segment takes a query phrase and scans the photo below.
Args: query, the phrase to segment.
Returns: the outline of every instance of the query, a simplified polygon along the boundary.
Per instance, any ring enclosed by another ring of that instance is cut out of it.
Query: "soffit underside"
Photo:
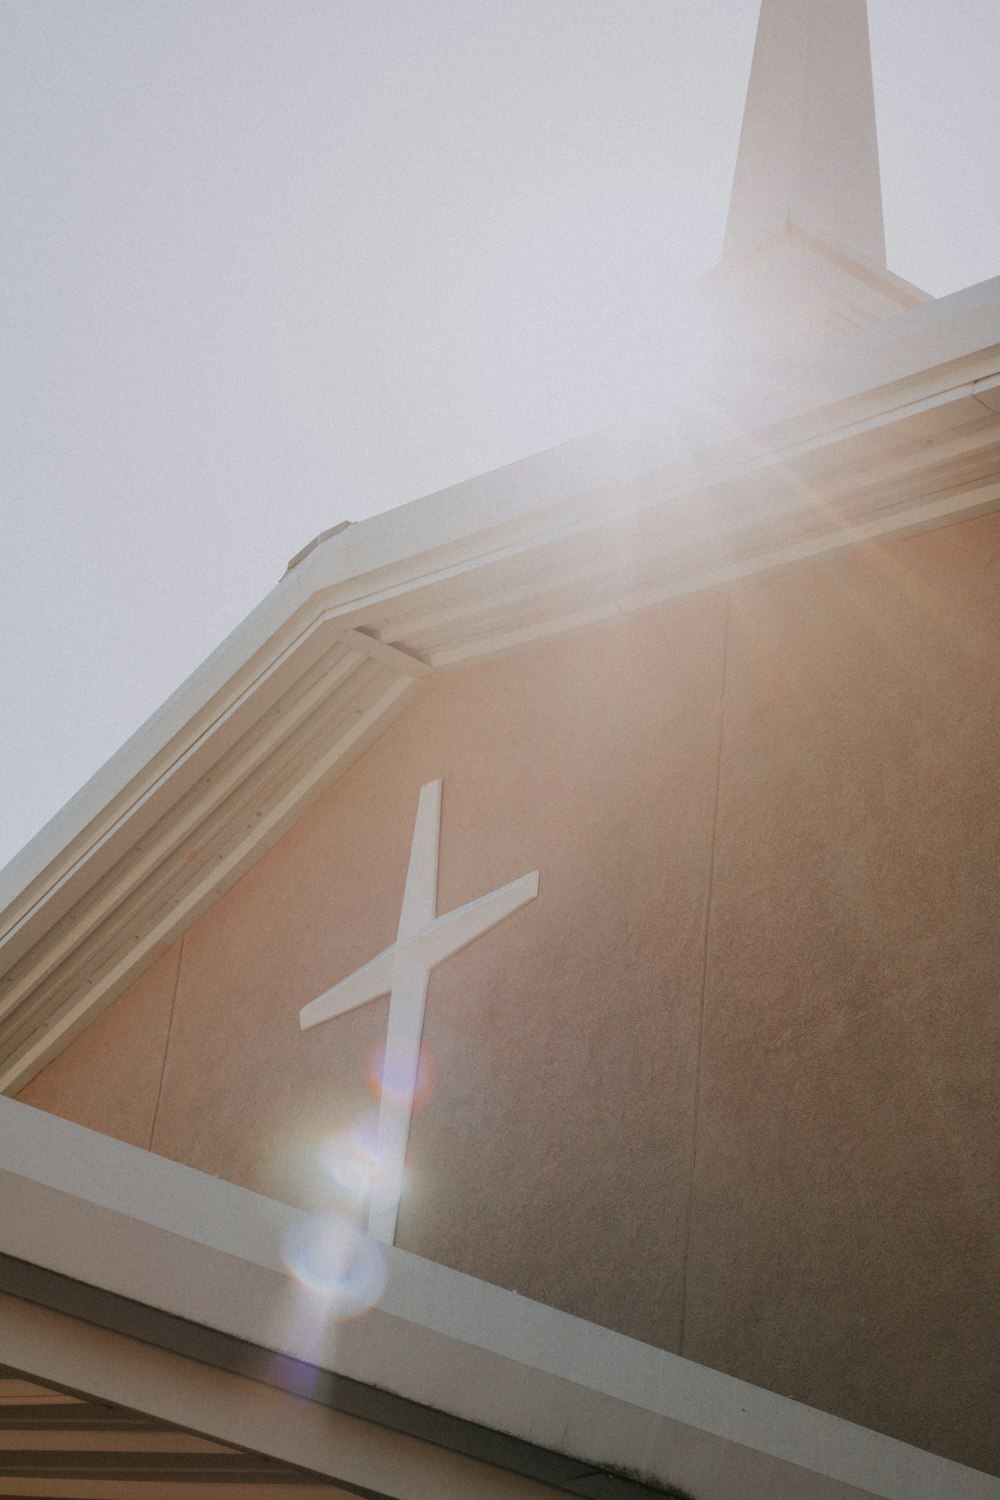
[[[316,1496],[316,1500],[350,1500],[348,1492],[292,1465],[195,1434],[151,1416],[26,1377],[14,1369],[0,1365],[0,1480],[8,1497],[39,1494],[38,1485],[57,1490],[63,1500],[90,1500],[99,1486],[121,1486],[114,1491],[138,1500],[145,1494],[161,1495],[165,1484],[186,1500],[210,1495],[220,1500],[227,1496],[276,1498],[291,1493]]]

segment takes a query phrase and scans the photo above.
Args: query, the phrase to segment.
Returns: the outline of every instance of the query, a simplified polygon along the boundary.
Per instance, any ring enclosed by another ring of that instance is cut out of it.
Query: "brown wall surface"
[[[143,1148],[151,1147],[171,1014],[178,977],[182,942],[175,943],[68,1047],[47,1066],[17,1095],[21,1101]]]
[[[991,516],[743,590],[732,596],[684,1353],[978,1467],[1000,1472],[1000,912],[1000,516]]]
[[[396,1237],[405,1248],[972,1465],[1000,1473],[1000,1230],[998,1137],[1000,809],[1000,516],[888,545],[438,679],[343,779],[116,1004],[26,1089],[21,1098],[271,1195],[310,1207],[325,1201],[314,1146],[375,1107],[366,1079],[386,1026],[386,1001],[300,1034],[298,1009],[393,941],[420,784],[444,777],[439,909],[445,911],[537,867],[539,898],[432,974],[424,1032],[437,1080],[410,1133],[413,1180]]]

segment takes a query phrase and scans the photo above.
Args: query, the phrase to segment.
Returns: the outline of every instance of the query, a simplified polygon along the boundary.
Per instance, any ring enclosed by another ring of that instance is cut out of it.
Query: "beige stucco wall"
[[[372,1105],[365,1072],[385,1030],[385,1002],[301,1035],[298,1008],[393,940],[419,784],[444,776],[439,909],[448,909],[536,867],[542,874],[538,899],[432,975],[424,1037],[437,1062],[437,1085],[412,1127],[413,1182],[396,1238],[406,1248],[973,1465],[1000,1472],[1000,1210],[997,1205],[1000,828],[1000,517],[994,516],[842,559],[439,679],[315,808],[20,1097],[292,1203],[321,1201],[310,1145]]]

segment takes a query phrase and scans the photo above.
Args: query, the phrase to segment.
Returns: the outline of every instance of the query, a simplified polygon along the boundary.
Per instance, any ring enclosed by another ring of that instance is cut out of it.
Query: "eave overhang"
[[[0,875],[0,1091],[17,1091],[225,891],[386,728],[435,674],[495,657],[554,635],[608,623],[744,579],[813,562],[865,544],[974,517],[1000,505],[1000,278],[909,310],[825,348],[823,358],[766,368],[747,363],[736,342],[711,383],[666,427],[574,441],[337,532],[306,553],[251,615]]]
[[[524,1498],[558,1493],[637,1500],[652,1486],[706,1500],[913,1500],[914,1496],[947,1495],[950,1500],[1000,1500],[1000,1481],[396,1249],[389,1250],[389,1279],[381,1303],[358,1321],[317,1326],[315,1303],[303,1317],[281,1255],[283,1239],[299,1211],[12,1101],[0,1099],[0,1180],[6,1208],[0,1224],[0,1322],[6,1361],[33,1376],[73,1385],[232,1443],[247,1442],[238,1404],[224,1401],[233,1379],[279,1393],[285,1422],[260,1426],[250,1445],[357,1489],[402,1500],[453,1493],[433,1471],[435,1450],[459,1456],[458,1491]],[[476,1487],[477,1466],[500,1479]],[[215,1399],[208,1366],[224,1373]]]

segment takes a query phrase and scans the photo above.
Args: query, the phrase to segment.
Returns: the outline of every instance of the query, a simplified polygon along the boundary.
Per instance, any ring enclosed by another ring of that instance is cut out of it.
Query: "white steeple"
[[[728,221],[725,257],[747,250],[790,223],[883,265],[886,257],[866,0],[762,0],[758,29]]]
[[[747,353],[782,354],[797,344],[851,331],[918,305],[927,295],[887,270],[866,0],[762,0],[722,261],[706,282],[717,320]]]

